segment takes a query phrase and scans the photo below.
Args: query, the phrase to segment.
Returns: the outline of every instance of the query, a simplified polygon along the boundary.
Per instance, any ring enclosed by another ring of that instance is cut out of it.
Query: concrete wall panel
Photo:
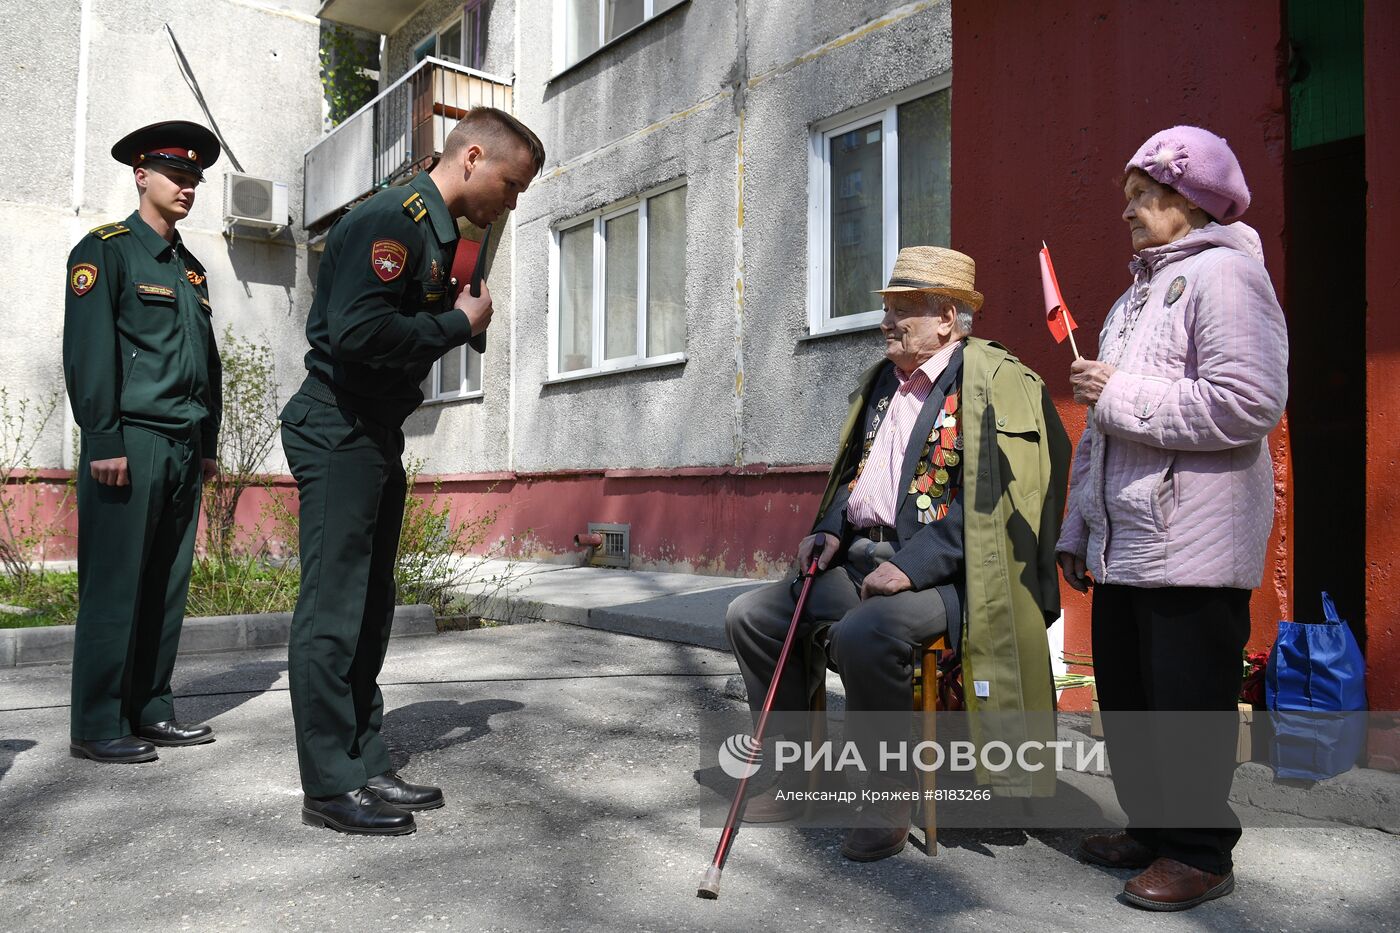
[[[832,460],[849,395],[859,374],[884,353],[878,330],[808,340],[808,197],[809,143],[812,125],[941,75],[951,67],[949,6],[937,3],[919,14],[892,20],[811,57],[770,66],[768,78],[757,78],[747,95],[745,121],[745,288],[743,458],[748,463],[818,463]],[[805,4],[788,3],[794,16]]]
[[[727,464],[733,461],[734,299],[734,174],[737,140],[727,129],[734,117],[729,109],[715,106],[643,138],[620,143],[615,150],[542,180],[522,201],[517,247],[516,469],[527,470]],[[549,272],[548,257],[552,225],[682,176],[687,184],[686,312],[688,361],[682,365],[613,374],[547,385]]]
[[[843,0],[817,3],[810,0],[747,0],[743,4],[747,19],[747,61],[750,75],[760,75],[787,65],[795,59],[829,44],[843,42],[883,28],[885,20],[926,15],[930,13],[947,27],[951,0],[919,0],[903,3],[886,0]]]
[[[691,2],[660,16],[592,58],[555,78],[552,54],[554,30],[553,0],[522,0],[520,23],[522,58],[518,65],[515,112],[542,136],[549,150],[550,166],[566,163],[724,93],[733,79],[737,22],[735,6],[727,3]]]
[[[77,92],[81,3],[77,0],[59,0],[55,2],[24,5],[23,13],[11,19],[7,14],[7,27],[0,31],[0,167],[0,201],[29,202],[43,198],[53,205],[66,204],[70,198],[74,130],[73,105]]]
[[[7,259],[0,266],[0,384],[7,392],[13,413],[22,399],[39,406],[56,397],[59,403],[35,452],[33,467],[60,466],[65,447],[64,412],[66,401],[63,392],[60,339],[66,283],[64,261],[70,248],[69,215],[60,205],[40,206],[0,200],[0,239]]]

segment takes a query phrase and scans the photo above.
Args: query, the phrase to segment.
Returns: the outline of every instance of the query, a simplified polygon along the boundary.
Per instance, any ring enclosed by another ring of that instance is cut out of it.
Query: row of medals
[[[924,524],[943,519],[948,513],[949,503],[956,494],[956,488],[949,489],[950,471],[960,463],[963,440],[957,429],[957,411],[959,394],[953,391],[947,397],[941,414],[924,445],[907,494],[916,496],[919,523]],[[881,419],[890,401],[886,397],[878,403],[875,421],[865,440],[863,453],[854,478],[847,487],[853,491],[866,464]],[[948,502],[935,502],[944,496],[948,492]]]

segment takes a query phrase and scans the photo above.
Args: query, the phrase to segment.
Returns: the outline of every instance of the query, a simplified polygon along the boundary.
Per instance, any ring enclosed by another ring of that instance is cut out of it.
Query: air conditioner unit
[[[266,229],[268,238],[277,236],[288,223],[289,213],[288,187],[285,183],[229,171],[225,176],[224,205],[224,221],[226,233],[236,226]]]

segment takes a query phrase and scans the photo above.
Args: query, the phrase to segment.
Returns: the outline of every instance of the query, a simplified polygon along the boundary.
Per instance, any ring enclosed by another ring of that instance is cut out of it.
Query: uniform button
[[[998,418],[997,423],[998,427],[1005,427],[1006,423],[1006,418]]]

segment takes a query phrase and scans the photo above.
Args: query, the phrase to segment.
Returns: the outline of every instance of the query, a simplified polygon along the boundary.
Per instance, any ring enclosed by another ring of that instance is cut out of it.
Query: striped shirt
[[[961,343],[955,339],[908,376],[896,368],[898,387],[891,399],[886,416],[879,426],[864,467],[848,501],[846,513],[849,526],[859,529],[880,526],[894,527],[902,487],[901,474],[912,431],[925,401]]]

